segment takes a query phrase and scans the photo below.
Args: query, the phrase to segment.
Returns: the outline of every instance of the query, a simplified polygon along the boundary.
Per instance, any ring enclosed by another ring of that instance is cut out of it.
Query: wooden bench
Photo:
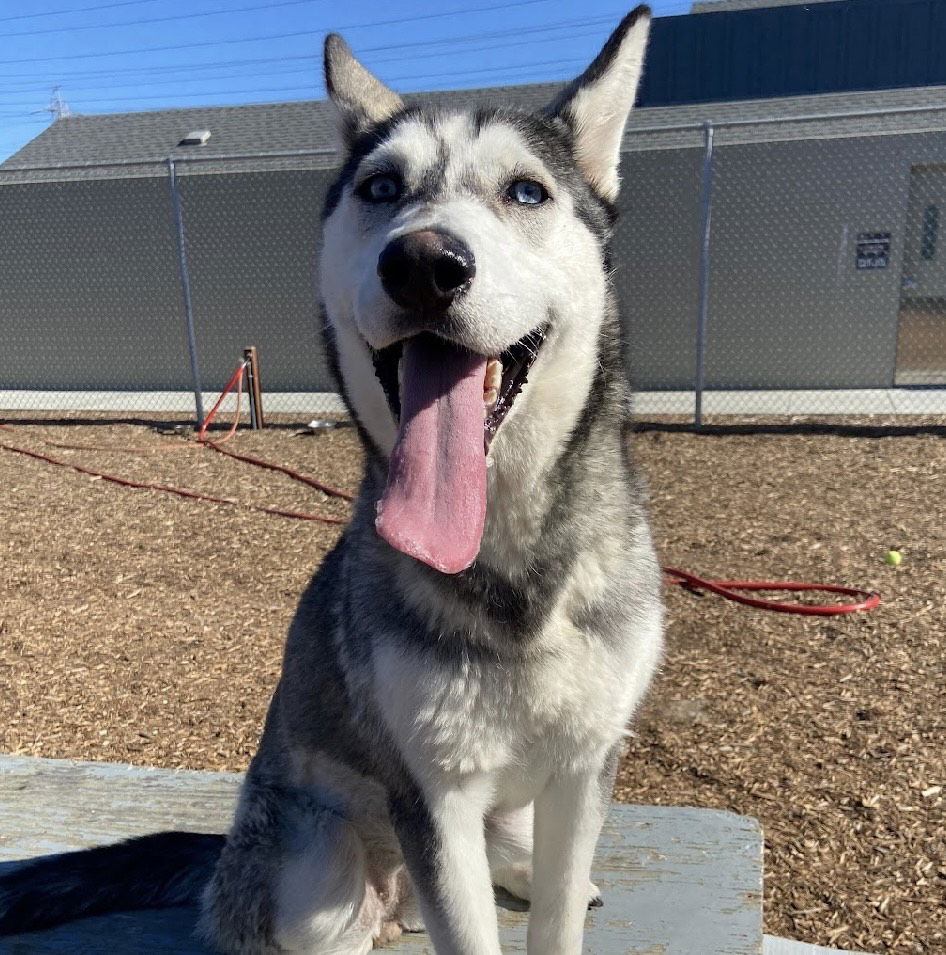
[[[756,820],[721,811],[613,804],[598,850],[594,878],[604,894],[605,907],[589,912],[585,950],[590,955],[757,955],[764,950],[761,919],[762,841]],[[0,871],[11,871],[20,859],[115,841],[122,838],[170,828],[222,833],[228,827],[240,779],[237,774],[145,769],[121,765],[0,756]],[[169,909],[90,918],[49,931],[0,939],[0,953],[54,953],[118,955],[125,953],[195,953],[208,951],[191,937],[196,915],[193,909]],[[503,952],[525,952],[526,915],[513,899],[499,899]],[[406,936],[390,951],[434,955],[425,935]],[[778,949],[785,955],[798,955],[816,950],[806,946]],[[798,945],[766,938],[765,951],[775,953],[774,944]]]

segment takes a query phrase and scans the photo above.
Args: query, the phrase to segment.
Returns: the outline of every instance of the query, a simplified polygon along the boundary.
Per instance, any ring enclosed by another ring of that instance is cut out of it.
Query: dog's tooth
[[[483,395],[484,407],[491,410],[495,405],[498,399],[499,391],[497,387],[490,387],[485,390]]]
[[[489,391],[493,390],[498,392],[502,382],[502,362],[498,359],[494,358],[489,360],[486,367],[486,371],[484,383],[484,400],[486,400],[486,395]]]

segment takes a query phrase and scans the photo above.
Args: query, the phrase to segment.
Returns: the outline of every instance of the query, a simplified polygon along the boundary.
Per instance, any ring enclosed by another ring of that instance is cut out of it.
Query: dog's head
[[[624,127],[636,94],[649,25],[650,10],[640,6],[622,21],[591,65],[544,111],[533,114],[501,108],[464,111],[410,107],[363,67],[338,35],[328,36],[325,47],[326,84],[336,112],[347,159],[326,203],[320,282],[328,333],[348,401],[376,450],[389,462],[388,488],[379,505],[377,529],[390,544],[447,573],[469,566],[478,551],[486,510],[487,465],[516,472],[524,459],[553,456],[574,426],[595,370],[608,290],[604,255],[619,187],[618,163]]]

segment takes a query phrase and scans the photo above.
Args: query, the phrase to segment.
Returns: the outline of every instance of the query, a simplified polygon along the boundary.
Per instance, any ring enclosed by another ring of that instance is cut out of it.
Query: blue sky
[[[405,91],[501,85],[563,79],[580,71],[633,2],[590,0],[577,3],[550,0],[441,0],[437,5],[414,0],[182,0],[23,0],[0,4],[0,162],[49,125],[54,87],[72,112],[88,114],[179,107],[309,99],[325,95],[319,69],[321,38],[329,30],[342,31],[360,57],[392,87]],[[656,16],[687,13],[690,0],[651,0]]]

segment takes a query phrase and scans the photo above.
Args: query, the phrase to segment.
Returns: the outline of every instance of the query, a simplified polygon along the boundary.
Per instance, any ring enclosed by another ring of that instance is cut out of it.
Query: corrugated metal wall
[[[810,389],[891,388],[895,382],[904,231],[912,167],[928,163],[946,163],[946,132],[901,135],[721,144],[715,150],[705,386],[712,389]],[[650,149],[625,154],[620,217],[615,242],[616,281],[629,329],[629,374],[640,390],[691,389],[694,381],[701,224],[701,148]],[[890,256],[885,268],[865,271],[856,267],[857,239],[863,233],[890,233]]]
[[[716,389],[889,388],[894,384],[904,228],[913,165],[946,163],[946,131],[748,142],[720,134],[715,159],[706,385]],[[0,329],[0,390],[187,390],[191,388],[168,179],[148,177],[0,185]],[[197,344],[205,389],[220,389],[246,345],[259,346],[266,389],[277,393],[335,390],[320,349],[314,263],[319,241],[319,214],[331,169],[179,172]],[[646,134],[624,157],[620,218],[614,248],[615,279],[628,325],[630,377],[641,390],[681,390],[693,388],[701,221],[701,134],[696,129],[671,148],[657,148]],[[890,233],[887,267],[867,272],[855,268],[857,237],[862,233]]]
[[[835,2],[657,18],[653,23],[647,64],[638,101],[643,107],[860,90],[872,90],[946,84],[946,4],[941,0],[839,0]]]
[[[190,381],[181,316],[181,296],[167,178],[146,178],[29,183],[0,185],[0,389],[87,389],[190,388]]]
[[[205,386],[217,387],[228,378],[245,345],[257,345],[260,355],[261,373],[267,389],[275,391],[335,391],[321,349],[315,271],[320,238],[320,218],[324,196],[334,172],[326,170],[260,171],[219,174],[189,174],[185,164],[178,164],[181,199],[185,225],[195,328]]]
[[[159,176],[0,185],[0,390],[188,391],[192,387],[183,316],[181,282],[167,174]],[[313,263],[317,252],[321,206],[332,173],[326,169],[191,175],[179,174],[196,337],[204,388],[220,389],[247,345],[258,345],[267,388],[276,391],[334,391],[320,347]]]

